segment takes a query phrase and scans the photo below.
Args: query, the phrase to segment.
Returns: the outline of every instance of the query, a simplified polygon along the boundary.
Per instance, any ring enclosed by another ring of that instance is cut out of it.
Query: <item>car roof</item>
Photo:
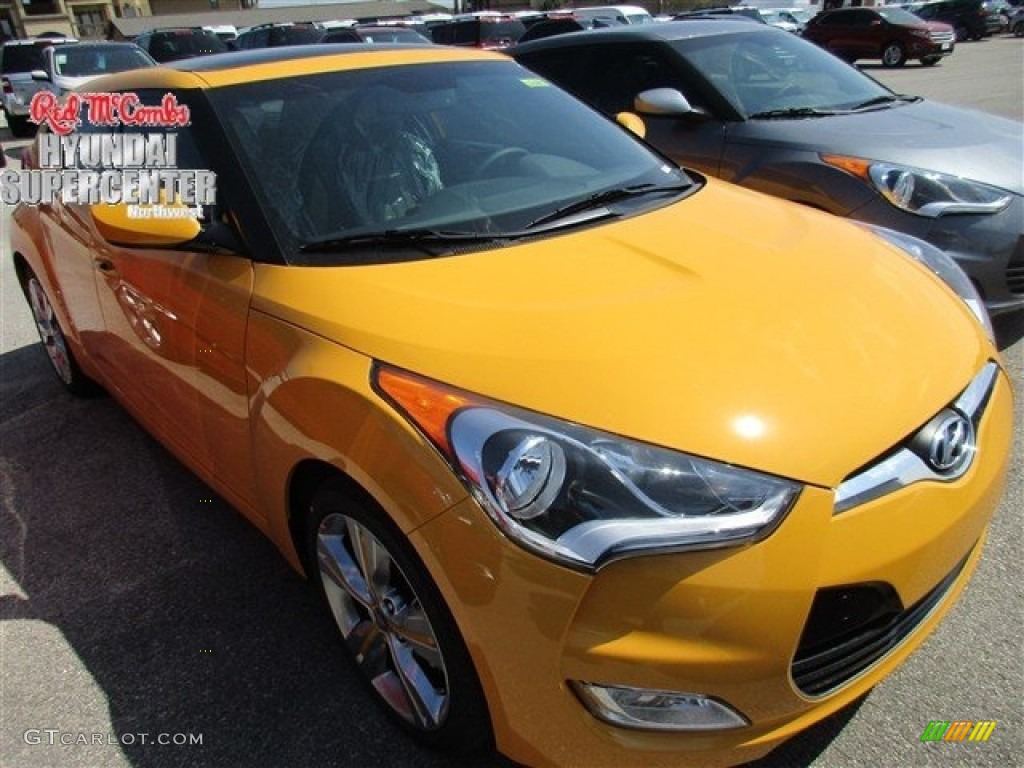
[[[373,44],[354,43],[346,46],[325,45],[286,46],[224,53],[186,59],[155,67],[132,70],[105,76],[90,82],[90,86],[100,90],[150,89],[155,88],[206,89],[245,83],[346,70],[431,63],[466,61],[511,61],[502,54],[474,49],[442,46],[398,45],[381,46]]]
[[[16,46],[39,45],[43,46],[59,44],[74,43],[78,42],[77,38],[69,37],[33,37],[29,38],[7,40],[2,43],[3,46]]]
[[[587,42],[600,43],[619,43],[643,41],[660,42],[672,42],[678,40],[743,33],[750,34],[792,34],[771,26],[727,19],[715,20],[696,17],[691,20],[639,25],[626,25],[609,28],[570,33],[531,41],[513,49],[514,54]]]
[[[88,48],[140,48],[137,44],[131,41],[117,41],[93,40],[91,41],[80,41],[75,43],[75,49]]]

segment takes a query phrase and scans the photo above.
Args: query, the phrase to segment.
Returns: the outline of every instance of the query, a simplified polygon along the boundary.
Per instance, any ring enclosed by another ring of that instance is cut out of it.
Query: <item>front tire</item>
[[[906,55],[902,46],[898,42],[893,42],[886,45],[882,53],[882,60],[883,66],[891,68],[904,66],[906,59]]]
[[[340,631],[351,658],[387,711],[420,740],[434,747],[462,752],[490,749],[493,739],[487,706],[472,660],[452,617],[424,566],[399,529],[373,503],[359,498],[337,479],[322,486],[313,497],[307,536],[307,562]]]
[[[76,396],[89,396],[95,394],[99,389],[97,385],[83,373],[72,353],[48,295],[36,275],[28,270],[23,285],[24,292],[30,306],[37,330],[54,372],[67,391]]]

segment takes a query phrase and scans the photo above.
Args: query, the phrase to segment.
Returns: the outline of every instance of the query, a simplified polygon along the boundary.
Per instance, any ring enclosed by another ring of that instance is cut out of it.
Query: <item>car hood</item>
[[[612,432],[823,486],[832,486],[915,430],[958,394],[993,352],[963,303],[916,263],[854,224],[713,180],[706,189],[685,200],[650,213],[505,248],[396,264],[350,267],[257,266],[253,307],[377,359],[479,394]]]
[[[90,75],[80,76],[73,76],[59,75],[54,77],[53,82],[63,92],[74,90],[99,77],[103,76],[103,73]]]
[[[1024,195],[1024,126],[1020,123],[988,114],[927,101],[922,101],[854,114],[787,120],[754,120],[730,126],[730,138],[734,141],[849,155],[867,159],[892,162],[946,173],[986,183]]]

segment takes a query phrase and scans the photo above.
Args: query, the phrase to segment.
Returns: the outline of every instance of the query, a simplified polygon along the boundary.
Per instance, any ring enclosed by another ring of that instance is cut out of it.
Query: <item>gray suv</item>
[[[30,38],[30,39],[6,41],[0,48],[0,85],[2,85],[2,109],[5,114],[8,126],[15,137],[24,138],[32,136],[36,129],[29,119],[29,112],[32,96],[38,91],[48,89],[45,84],[33,79],[31,72],[45,69],[44,50],[49,47],[71,44],[78,42],[70,38]]]

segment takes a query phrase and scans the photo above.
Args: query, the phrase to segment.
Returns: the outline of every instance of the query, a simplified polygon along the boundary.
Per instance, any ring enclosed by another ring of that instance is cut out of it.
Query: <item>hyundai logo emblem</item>
[[[929,465],[937,472],[943,474],[953,474],[961,472],[971,463],[975,450],[975,436],[973,426],[967,418],[955,411],[945,411],[931,424],[930,437],[926,459]]]

